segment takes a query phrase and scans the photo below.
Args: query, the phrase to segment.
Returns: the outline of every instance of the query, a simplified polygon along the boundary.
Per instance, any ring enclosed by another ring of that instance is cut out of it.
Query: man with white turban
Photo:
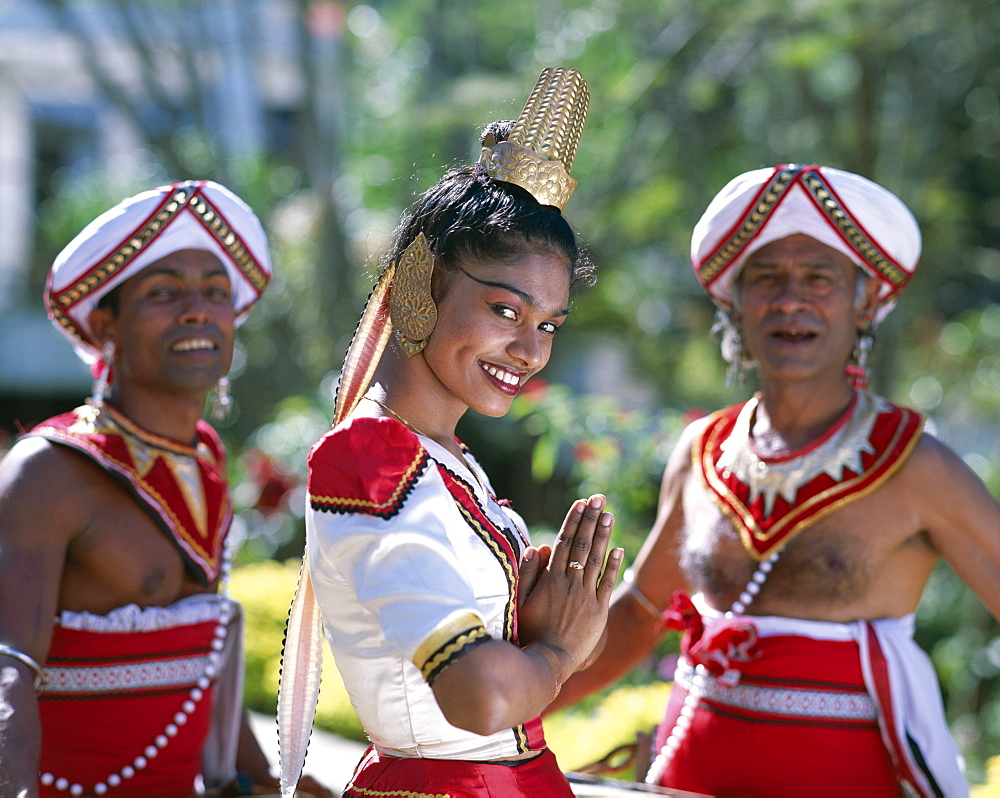
[[[657,521],[611,607],[602,657],[566,684],[556,705],[570,703],[622,675],[648,655],[666,627],[685,632],[665,720],[659,727],[647,782],[718,796],[967,796],[960,755],[949,734],[931,661],[913,642],[914,613],[933,566],[943,557],[996,617],[1000,617],[1000,508],[982,483],[957,456],[923,430],[922,416],[868,390],[865,363],[875,325],[887,314],[916,269],[920,253],[920,231],[906,206],[888,191],[863,177],[829,167],[784,165],[749,172],[734,179],[716,196],[694,229],[691,252],[695,274],[720,309],[724,354],[737,381],[751,363],[759,372],[759,392],[746,402],[699,419],[685,430],[664,472]]]
[[[226,540],[232,515],[223,448],[216,432],[200,417],[213,385],[218,406],[229,404],[225,378],[232,359],[234,330],[270,282],[271,268],[265,231],[249,206],[221,185],[203,181],[172,184],[130,197],[92,222],[55,258],[44,297],[51,319],[95,372],[95,393],[85,405],[41,423],[19,440],[0,463],[0,795],[53,795],[187,796],[203,787],[238,782],[237,768],[256,784],[276,785],[241,710],[242,648],[239,608],[224,591],[228,567]]]

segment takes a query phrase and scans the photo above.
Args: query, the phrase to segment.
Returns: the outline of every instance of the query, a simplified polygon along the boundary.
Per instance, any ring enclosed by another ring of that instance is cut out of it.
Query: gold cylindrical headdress
[[[485,142],[480,161],[493,179],[516,184],[531,193],[539,203],[564,209],[578,182],[569,175],[589,107],[589,91],[579,70],[563,68],[546,68],[542,72],[507,140],[502,142]]]

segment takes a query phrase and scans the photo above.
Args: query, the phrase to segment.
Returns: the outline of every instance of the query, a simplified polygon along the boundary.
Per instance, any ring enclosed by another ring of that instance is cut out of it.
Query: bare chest
[[[86,523],[68,548],[60,594],[60,609],[105,613],[116,607],[132,603],[142,606],[163,606],[203,589],[187,572],[181,554],[153,519],[124,488],[109,478],[102,484]]]
[[[828,514],[791,538],[783,549],[749,611],[755,614],[793,615],[821,619],[850,619],[911,611],[910,602],[915,603],[936,557],[926,544],[915,523],[902,512],[891,512],[891,492],[876,492]],[[740,532],[695,480],[684,491],[685,519],[681,545],[681,565],[691,586],[705,595],[713,606],[727,610],[742,592],[759,564],[745,548]]]

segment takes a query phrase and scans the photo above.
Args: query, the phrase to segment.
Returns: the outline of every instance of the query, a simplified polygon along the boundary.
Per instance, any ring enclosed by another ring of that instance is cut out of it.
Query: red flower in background
[[[258,494],[253,507],[267,516],[288,509],[288,494],[299,485],[298,477],[287,468],[283,463],[264,452],[256,449],[250,449],[243,456],[249,477],[257,488]]]
[[[549,383],[543,379],[535,377],[528,380],[521,388],[520,395],[531,399],[538,400],[542,399],[549,392]]]
[[[708,411],[703,408],[697,407],[693,407],[685,411],[682,415],[682,423],[686,426],[707,415]]]
[[[575,460],[584,462],[591,461],[597,458],[597,449],[590,441],[581,441],[574,446],[573,455]]]

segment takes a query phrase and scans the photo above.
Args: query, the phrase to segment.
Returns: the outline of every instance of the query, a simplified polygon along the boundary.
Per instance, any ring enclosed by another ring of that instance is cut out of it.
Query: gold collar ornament
[[[569,175],[585,121],[590,99],[585,80],[577,69],[546,68],[542,72],[507,140],[500,142],[486,140],[480,160],[487,173],[496,180],[513,183],[527,190],[541,204],[553,206],[563,210],[578,182]]]

